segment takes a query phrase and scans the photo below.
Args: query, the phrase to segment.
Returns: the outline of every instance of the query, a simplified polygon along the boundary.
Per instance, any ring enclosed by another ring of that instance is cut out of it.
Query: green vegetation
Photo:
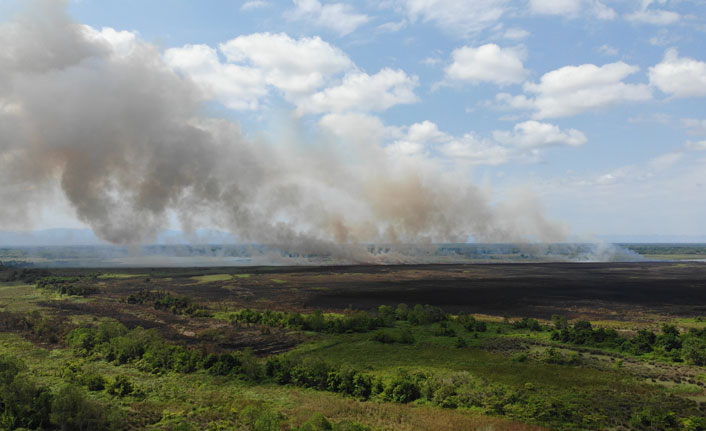
[[[232,276],[229,274],[213,274],[211,275],[195,276],[191,278],[195,280],[200,284],[214,282],[224,281],[228,281],[232,279]]]
[[[706,430],[705,372],[693,372],[706,365],[706,330],[690,320],[683,327],[676,318],[657,333],[645,328],[622,332],[583,320],[572,321],[557,315],[549,321],[529,317],[491,318],[463,313],[453,315],[431,305],[384,305],[372,310],[306,310],[283,307],[279,310],[230,307],[197,295],[200,289],[218,293],[215,286],[198,286],[190,280],[218,283],[232,280],[230,274],[187,275],[168,285],[163,276],[151,274],[149,284],[131,277],[104,278],[93,274],[51,273],[32,270],[16,271],[0,291],[0,422],[0,430],[349,430],[486,429],[514,431],[544,428],[555,430]],[[32,309],[14,305],[37,301],[36,294],[45,299]],[[667,381],[667,372],[684,373]],[[9,300],[4,291],[13,292],[12,310]]]

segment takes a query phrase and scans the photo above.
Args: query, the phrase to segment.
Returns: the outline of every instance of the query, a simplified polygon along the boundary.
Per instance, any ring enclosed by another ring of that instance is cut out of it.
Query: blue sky
[[[568,225],[574,235],[703,235],[706,206],[706,5],[701,0],[393,0],[346,2],[315,0],[275,1],[242,1],[74,0],[67,7],[72,18],[101,32],[115,44],[132,37],[157,46],[164,62],[182,76],[192,79],[207,96],[202,108],[205,113],[239,122],[248,136],[276,139],[284,133],[281,118],[296,118],[306,134],[324,134],[327,138],[352,142],[374,136],[392,158],[427,159],[470,175],[499,201],[519,193],[536,195],[548,217]],[[81,226],[68,205],[58,205],[34,227]],[[21,2],[6,1],[0,7],[0,17],[8,20],[20,7]]]

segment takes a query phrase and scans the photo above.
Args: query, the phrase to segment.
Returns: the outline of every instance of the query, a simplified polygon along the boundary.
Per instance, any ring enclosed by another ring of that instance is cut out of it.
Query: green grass
[[[285,280],[275,278],[271,278],[270,280],[275,283],[279,284],[283,284],[288,282]]]
[[[233,277],[242,279],[246,279],[251,277],[251,274],[250,274],[244,273],[246,274],[233,274]]]
[[[49,299],[53,295],[46,293],[41,290],[36,288],[32,285],[8,283],[0,283],[0,310],[5,311],[18,313],[23,312],[28,312],[41,309],[35,302]]]
[[[228,281],[232,279],[232,276],[229,274],[214,274],[210,275],[206,275],[190,277],[195,280],[200,284],[222,281]]]

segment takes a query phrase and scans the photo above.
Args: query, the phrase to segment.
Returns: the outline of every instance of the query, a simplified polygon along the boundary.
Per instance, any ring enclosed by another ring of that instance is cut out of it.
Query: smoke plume
[[[372,243],[423,244],[467,241],[470,236],[480,241],[562,240],[567,236],[564,228],[546,220],[533,201],[520,199],[496,205],[488,192],[434,161],[390,160],[379,141],[344,149],[345,143],[311,143],[295,135],[280,142],[246,139],[238,125],[228,120],[208,118],[202,114],[203,95],[195,84],[166,65],[158,49],[129,33],[107,30],[99,31],[75,22],[66,14],[64,2],[50,0],[34,2],[24,14],[0,26],[0,211],[0,224],[31,219],[31,213],[42,207],[58,184],[80,219],[91,227],[99,237],[116,244],[137,244],[151,241],[174,214],[186,232],[204,226],[216,226],[235,234],[243,242],[281,244],[301,252],[347,253],[349,260],[366,261],[366,247],[354,248],[349,245]]]

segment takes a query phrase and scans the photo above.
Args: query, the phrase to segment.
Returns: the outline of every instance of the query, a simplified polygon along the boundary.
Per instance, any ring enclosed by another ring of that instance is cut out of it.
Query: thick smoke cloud
[[[75,22],[66,14],[64,2],[48,0],[35,2],[25,14],[0,26],[0,161],[0,227],[40,209],[48,193],[58,184],[80,219],[92,227],[99,237],[116,244],[137,244],[147,242],[168,225],[170,214],[176,214],[185,231],[211,225],[233,232],[243,242],[282,244],[301,252],[344,253],[349,260],[368,260],[364,246],[358,249],[350,244],[465,242],[471,236],[481,241],[563,240],[566,229],[546,220],[533,202],[520,200],[493,206],[489,193],[432,161],[390,160],[380,143],[370,142],[352,147],[320,138],[311,142],[293,134],[279,142],[246,139],[236,123],[199,115],[204,96],[191,81],[165,65],[158,49],[128,33],[109,30],[98,31]]]

